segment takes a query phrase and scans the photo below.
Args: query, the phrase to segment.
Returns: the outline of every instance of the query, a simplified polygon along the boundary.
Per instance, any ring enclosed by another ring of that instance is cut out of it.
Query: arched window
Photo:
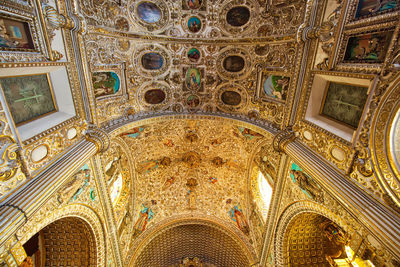
[[[260,193],[263,203],[262,207],[260,207],[262,214],[265,220],[267,215],[271,199],[272,193],[272,188],[271,186],[261,171],[259,171],[258,180],[259,189]]]

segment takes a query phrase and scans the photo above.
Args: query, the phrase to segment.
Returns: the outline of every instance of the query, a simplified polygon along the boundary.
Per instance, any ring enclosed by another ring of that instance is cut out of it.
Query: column
[[[377,200],[362,190],[335,167],[329,163],[324,159],[295,139],[295,133],[289,129],[278,134],[275,138],[273,144],[275,150],[285,153],[304,169],[310,175],[351,214],[359,221],[383,244],[388,248],[393,255],[400,255],[400,217]]]

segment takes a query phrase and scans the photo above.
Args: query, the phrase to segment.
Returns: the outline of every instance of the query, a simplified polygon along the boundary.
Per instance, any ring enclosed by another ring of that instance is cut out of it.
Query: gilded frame
[[[319,115],[324,117],[330,120],[332,120],[338,123],[347,127],[349,127],[354,130],[356,130],[360,125],[361,120],[362,116],[364,113],[365,112],[368,100],[369,88],[366,86],[362,86],[349,83],[345,83],[335,82],[333,83],[344,85],[356,86],[365,88],[366,90],[366,96],[367,94],[366,100],[363,107],[363,112],[362,110],[361,115],[357,125],[357,127],[355,127],[352,125],[348,124],[344,122],[334,118],[328,115],[323,113],[323,111],[326,101],[326,99],[330,85],[330,84],[334,82],[330,81],[327,81],[324,91],[323,100],[322,100],[319,112]]]
[[[51,80],[49,73],[44,73],[31,74],[23,75],[16,75],[12,76],[0,77],[0,80],[6,78],[24,77],[33,76],[46,75],[47,80],[52,98],[52,100],[55,109],[49,112],[43,114],[36,117],[19,123],[15,123],[13,116],[11,116],[13,121],[14,125],[18,127],[19,126],[26,124],[33,121],[44,117],[59,111],[57,103],[55,98],[53,86]],[[8,102],[7,100],[6,103],[7,107],[10,112],[11,115],[12,115]],[[3,86],[0,81],[0,86],[4,93],[4,91]]]
[[[257,85],[255,94],[255,98],[256,100],[265,101],[272,101],[280,103],[286,103],[287,99],[289,98],[290,88],[292,82],[292,78],[290,74],[282,71],[272,70],[267,69],[263,70],[259,69],[258,73],[257,74]],[[263,90],[263,78],[267,76],[280,76],[285,78],[289,78],[286,91],[286,98],[284,99],[275,98],[270,96],[265,95],[265,94]]]
[[[127,91],[126,70],[126,66],[125,62],[117,64],[100,65],[94,66],[91,70],[91,77],[90,81],[91,87],[93,90],[93,95],[96,101],[102,101],[110,99],[114,99],[124,97],[128,97]],[[92,73],[94,73],[95,72],[113,72],[117,74],[120,80],[120,87],[117,93],[109,95],[107,95],[96,97],[94,92],[94,88],[92,78]]]
[[[37,42],[35,42],[33,31],[34,27],[34,19],[32,18],[14,15],[10,15],[5,13],[0,13],[0,18],[3,19],[13,20],[22,23],[26,23],[28,27],[29,35],[29,37],[27,33],[28,40],[30,36],[30,40],[32,43],[33,48],[12,48],[0,47],[0,51],[7,51],[12,52],[16,51],[23,52],[39,52]]]

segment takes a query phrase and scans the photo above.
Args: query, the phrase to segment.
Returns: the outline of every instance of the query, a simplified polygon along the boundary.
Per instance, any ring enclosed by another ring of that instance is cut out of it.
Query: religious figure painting
[[[154,214],[150,207],[145,206],[147,205],[142,204],[142,207],[139,214],[139,217],[136,222],[134,226],[135,232],[138,234],[142,233],[146,228],[147,224],[154,216]]]
[[[200,19],[197,17],[190,17],[187,23],[189,31],[193,33],[196,33],[200,31],[202,25]]]
[[[233,8],[228,11],[226,17],[227,23],[231,25],[231,26],[238,27],[245,25],[249,20],[250,18],[250,10],[246,7],[242,6],[238,6]]]
[[[10,50],[19,51],[30,50],[34,50],[34,44],[28,23],[24,21],[4,17],[0,17],[0,50]]]
[[[310,198],[318,202],[322,203],[324,199],[323,196],[323,192],[319,185],[307,174],[304,172],[302,170],[299,166],[294,163],[293,163],[291,167],[290,176],[293,182],[297,184],[302,191]]]
[[[359,0],[359,1],[355,18],[357,18],[371,15],[375,15],[380,13],[394,11],[394,9],[398,8],[400,4],[398,0]]]
[[[47,74],[39,74],[20,76],[0,78],[0,83],[6,98],[8,106],[14,121],[17,126],[28,122],[57,111],[57,106],[54,97],[49,75]]]
[[[156,5],[150,2],[141,2],[137,7],[137,13],[140,19],[148,23],[154,23],[158,22],[161,18],[161,12],[160,8]]]
[[[249,225],[245,216],[239,205],[235,205],[234,208],[233,206],[229,212],[229,215],[233,221],[235,221],[238,227],[241,231],[247,235],[250,233]]]
[[[344,57],[344,62],[351,62],[374,63],[382,63],[385,59],[389,44],[393,35],[393,31],[389,31],[385,32],[381,32],[372,34],[367,34],[356,36],[351,36],[348,40]]]
[[[200,56],[200,52],[199,50],[195,48],[191,48],[188,52],[187,55],[190,61],[193,62],[197,62],[199,60]]]
[[[357,128],[364,109],[365,104],[368,96],[368,88],[362,86],[352,85],[334,82],[328,82],[327,87],[325,92],[325,96],[321,108],[321,115],[322,115],[351,127],[351,128],[355,129]]]
[[[164,61],[163,57],[159,54],[158,53],[150,52],[151,53],[147,53],[142,56],[141,61],[143,67],[148,70],[157,70],[163,67]]]
[[[93,72],[92,75],[92,80],[96,99],[98,97],[112,95],[117,93],[120,89],[120,80],[118,76],[115,72]]]
[[[286,101],[288,93],[290,81],[290,77],[283,76],[270,73],[263,72],[261,75],[261,84],[259,89],[258,87],[258,94],[259,94],[261,98],[272,99],[280,101]]]
[[[187,6],[191,9],[196,9],[200,8],[202,4],[202,0],[186,0],[186,2]]]
[[[201,75],[199,69],[195,68],[189,68],[186,73],[186,77],[185,82],[187,89],[192,90],[198,91],[200,89],[201,83]]]

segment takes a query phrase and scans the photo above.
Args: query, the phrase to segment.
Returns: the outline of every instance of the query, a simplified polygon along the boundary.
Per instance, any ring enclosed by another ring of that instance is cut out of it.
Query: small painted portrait
[[[17,126],[39,118],[43,116],[57,111],[57,107],[53,95],[51,83],[48,74],[37,74],[33,75],[0,78],[0,82],[7,101],[8,106],[14,121]]]
[[[148,70],[156,70],[160,69],[163,65],[164,64],[164,60],[162,56],[160,54],[152,52],[148,53],[147,53],[142,56],[141,61],[143,67]]]
[[[367,34],[359,36],[354,36],[349,38],[345,52],[344,61],[353,62],[378,63],[380,63],[384,61],[388,47],[390,43],[393,31],[384,32],[373,34]]]
[[[241,102],[241,96],[238,92],[234,91],[226,90],[228,91],[224,91],[221,95],[221,100],[224,104],[232,106],[236,106],[240,104]]]
[[[226,19],[227,21],[231,26],[238,27],[245,25],[249,20],[250,18],[250,10],[246,7],[242,6],[238,6],[229,10],[226,15]]]
[[[165,100],[166,96],[165,92],[163,90],[159,89],[152,89],[145,92],[144,97],[145,101],[150,104],[159,104],[163,102]]]
[[[140,19],[148,23],[154,23],[158,22],[161,18],[161,12],[160,8],[156,5],[150,2],[141,2],[137,7],[137,13]]]
[[[189,31],[194,32],[192,33],[196,33],[200,31],[202,24],[201,26],[201,22],[199,18],[197,17],[190,17],[188,21],[188,27]]]
[[[203,1],[201,0],[186,0],[186,5],[191,9],[197,9],[201,7]]]
[[[242,210],[239,206],[235,205],[229,212],[229,214],[232,220],[235,221],[238,227],[243,233],[247,235],[250,233],[250,229],[246,218]]]
[[[231,72],[239,72],[243,69],[245,65],[245,61],[243,57],[234,55],[233,56],[229,56],[224,59],[223,62],[223,66],[226,71]]]
[[[188,52],[187,55],[190,61],[193,62],[197,62],[200,58],[201,54],[200,56],[200,52],[199,50],[195,48],[191,48]]]
[[[293,163],[291,167],[290,176],[293,182],[298,185],[301,190],[310,198],[318,202],[322,203],[324,200],[323,192],[321,188],[314,180],[314,179],[304,172],[299,166],[294,163]]]
[[[92,79],[95,95],[95,97],[98,97],[110,95],[114,94],[118,92],[120,88],[120,80],[117,74],[113,72],[95,72],[93,73],[92,74]]]
[[[288,77],[281,76],[275,75],[264,75],[262,81],[262,88],[265,95],[265,96],[281,100],[286,100],[289,87],[290,78]]]
[[[199,90],[200,88],[201,82],[201,78],[200,71],[196,68],[189,68],[186,73],[186,87],[191,90]]]
[[[6,18],[0,17],[0,50],[33,50],[34,48],[33,39],[32,39],[28,23],[17,20]]]
[[[200,100],[198,96],[194,95],[190,95],[190,97],[189,95],[186,101],[186,104],[191,108],[195,108],[200,104]]]
[[[358,126],[367,98],[368,87],[338,83],[334,82],[328,82],[328,83],[321,109],[321,114],[356,129]]]
[[[356,17],[357,18],[365,16],[377,14],[379,13],[392,11],[400,5],[398,0],[360,0],[357,8]]]

